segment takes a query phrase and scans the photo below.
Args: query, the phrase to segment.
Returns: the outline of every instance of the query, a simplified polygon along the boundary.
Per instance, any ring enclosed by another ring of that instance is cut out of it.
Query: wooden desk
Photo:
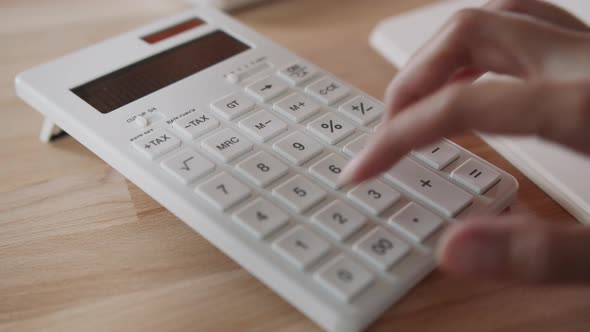
[[[105,0],[92,2],[71,0],[38,2],[13,0],[2,2],[0,14],[0,74],[0,105],[2,110],[0,141],[0,329],[19,331],[37,330],[54,331],[188,331],[308,331],[319,329],[297,311],[70,137],[45,146],[37,140],[42,118],[14,95],[13,78],[19,71],[188,7],[179,1],[166,0],[154,1]],[[589,289],[561,288],[533,289],[510,284],[470,283],[451,279],[436,271],[371,327],[376,331],[590,331],[590,293]],[[380,96],[395,70],[369,48],[367,38],[369,31],[378,20],[430,1],[285,0],[239,13],[237,17],[275,40],[376,96]],[[548,219],[571,222],[572,218],[542,192],[476,137],[469,133],[454,140],[515,175],[521,183],[520,197],[516,208],[530,210]]]

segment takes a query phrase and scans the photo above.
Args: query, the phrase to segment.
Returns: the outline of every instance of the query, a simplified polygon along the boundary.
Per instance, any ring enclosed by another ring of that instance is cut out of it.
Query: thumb
[[[440,241],[438,249],[439,267],[453,274],[469,278],[511,280],[533,283],[585,284],[590,285],[590,227],[575,225],[564,226],[531,221],[523,217],[512,216],[501,218],[489,218],[453,225]]]

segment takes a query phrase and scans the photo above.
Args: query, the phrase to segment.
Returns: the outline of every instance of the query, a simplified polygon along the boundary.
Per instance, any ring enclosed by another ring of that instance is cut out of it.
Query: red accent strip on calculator
[[[153,44],[188,30],[201,25],[206,22],[196,18],[192,18],[188,20],[175,25],[156,32],[141,38],[148,43]]]

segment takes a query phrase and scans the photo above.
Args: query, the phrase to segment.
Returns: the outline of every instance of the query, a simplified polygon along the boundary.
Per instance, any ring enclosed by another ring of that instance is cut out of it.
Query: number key
[[[354,249],[357,253],[375,265],[375,266],[384,271],[389,269],[404,256],[409,252],[410,246],[389,232],[381,228],[376,228],[361,239],[355,244]]]
[[[300,165],[316,156],[322,152],[322,145],[310,138],[300,132],[296,132],[288,136],[273,144],[273,149],[290,162],[296,165]]]
[[[214,206],[220,210],[224,211],[245,199],[251,194],[251,190],[245,185],[240,182],[227,173],[223,172],[198,186],[195,190],[198,194],[210,204]]]
[[[348,197],[362,208],[371,213],[377,215],[381,214],[384,211],[398,201],[401,196],[399,192],[378,180],[372,180],[362,183],[348,192]]]
[[[356,232],[366,224],[367,218],[346,204],[340,201],[334,201],[312,216],[312,221],[322,228],[326,233],[338,241],[342,241],[346,239]]]
[[[263,199],[258,199],[241,209],[233,215],[233,219],[258,239],[262,239],[286,224],[289,216],[268,201]]]
[[[349,258],[344,256],[340,256],[321,268],[315,276],[319,283],[328,289],[332,291],[332,293],[343,301],[349,302],[373,282],[373,276],[363,267]]]
[[[319,236],[312,232],[300,226],[293,229],[273,243],[273,249],[292,264],[301,270],[305,270],[311,265],[318,261],[322,257],[327,254],[330,249],[330,244]]]
[[[303,213],[321,201],[326,197],[326,192],[312,182],[301,176],[297,175],[288,181],[273,189],[273,196],[277,197],[281,202],[297,213]]]
[[[264,187],[288,173],[288,167],[280,161],[269,154],[265,152],[258,152],[257,154],[241,162],[237,166],[237,171],[257,186]]]
[[[309,173],[333,189],[339,189],[341,186],[338,181],[339,176],[347,162],[347,160],[335,154],[331,154],[310,167]]]

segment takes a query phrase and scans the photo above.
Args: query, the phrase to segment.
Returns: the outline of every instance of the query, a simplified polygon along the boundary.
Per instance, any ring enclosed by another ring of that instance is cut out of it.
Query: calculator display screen
[[[132,64],[86,83],[70,90],[75,94],[100,112],[108,113],[158,90],[242,52],[250,48],[249,46],[222,31],[217,30]]]

